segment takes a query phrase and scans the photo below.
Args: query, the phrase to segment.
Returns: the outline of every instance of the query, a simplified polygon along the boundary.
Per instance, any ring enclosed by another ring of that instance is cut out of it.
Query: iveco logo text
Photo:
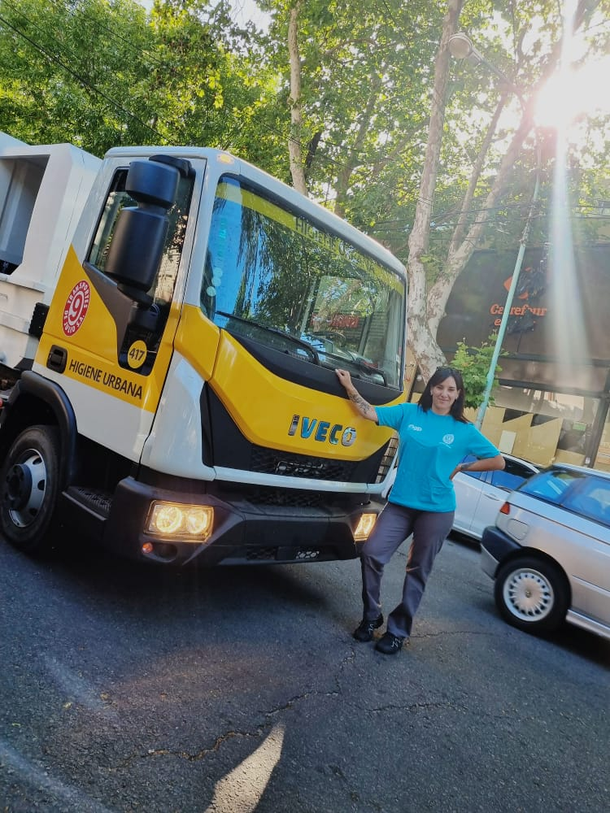
[[[300,437],[307,439],[313,436],[313,439],[319,442],[328,442],[334,445],[340,444],[344,446],[349,446],[353,445],[356,439],[356,429],[352,427],[345,427],[339,424],[332,425],[326,421],[320,421],[315,418],[302,417],[294,414],[288,432],[288,436],[295,436],[300,426]]]

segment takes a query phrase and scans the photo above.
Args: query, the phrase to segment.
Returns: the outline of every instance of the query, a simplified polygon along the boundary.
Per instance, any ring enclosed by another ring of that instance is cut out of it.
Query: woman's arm
[[[349,399],[353,403],[360,415],[366,419],[377,422],[377,414],[375,408],[368,403],[358,392],[354,386],[349,372],[342,369],[336,369],[335,371],[339,381],[345,389]]]
[[[502,455],[499,454],[494,457],[474,460],[474,461],[458,464],[450,476],[451,480],[458,472],[469,471],[479,471],[502,470],[505,468],[505,461]]]

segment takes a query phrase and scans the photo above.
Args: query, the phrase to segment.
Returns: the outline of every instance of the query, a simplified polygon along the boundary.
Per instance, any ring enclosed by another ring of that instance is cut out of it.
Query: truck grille
[[[312,479],[346,482],[351,480],[355,466],[353,462],[286,453],[257,447],[252,450],[251,470],[256,472]]]
[[[254,505],[265,506],[277,506],[297,508],[315,508],[326,504],[328,495],[314,491],[288,489],[258,488],[249,493],[247,498],[250,503]]]

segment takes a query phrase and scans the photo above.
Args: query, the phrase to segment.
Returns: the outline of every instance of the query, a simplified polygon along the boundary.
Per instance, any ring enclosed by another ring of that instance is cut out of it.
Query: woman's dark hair
[[[463,378],[459,370],[451,367],[439,367],[431,377],[428,382],[419,400],[419,405],[426,413],[432,406],[432,400],[431,389],[435,386],[452,376],[459,391],[459,395],[452,405],[450,410],[450,414],[454,419],[464,423],[470,422],[464,415],[464,399],[465,399]]]

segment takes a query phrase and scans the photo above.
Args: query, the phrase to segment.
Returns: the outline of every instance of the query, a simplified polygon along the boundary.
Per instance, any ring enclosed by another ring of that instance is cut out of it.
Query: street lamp
[[[482,54],[478,51],[468,36],[462,32],[458,32],[450,37],[448,41],[448,47],[452,56],[457,59],[467,59],[474,65],[483,64],[492,72],[511,90],[522,100],[521,89],[516,85],[498,68]]]
[[[481,428],[490,399],[495,377],[495,373],[508,323],[514,297],[523,263],[523,259],[537,205],[540,185],[541,147],[534,128],[537,156],[534,188],[528,211],[512,276],[487,376],[485,389],[482,402],[478,410],[476,421],[476,427]],[[451,36],[448,41],[448,47],[452,56],[458,59],[468,59],[476,64],[484,64],[497,76],[518,96],[519,100],[523,105],[523,98],[521,90],[512,82],[494,65],[479,52],[466,34],[460,32]]]

